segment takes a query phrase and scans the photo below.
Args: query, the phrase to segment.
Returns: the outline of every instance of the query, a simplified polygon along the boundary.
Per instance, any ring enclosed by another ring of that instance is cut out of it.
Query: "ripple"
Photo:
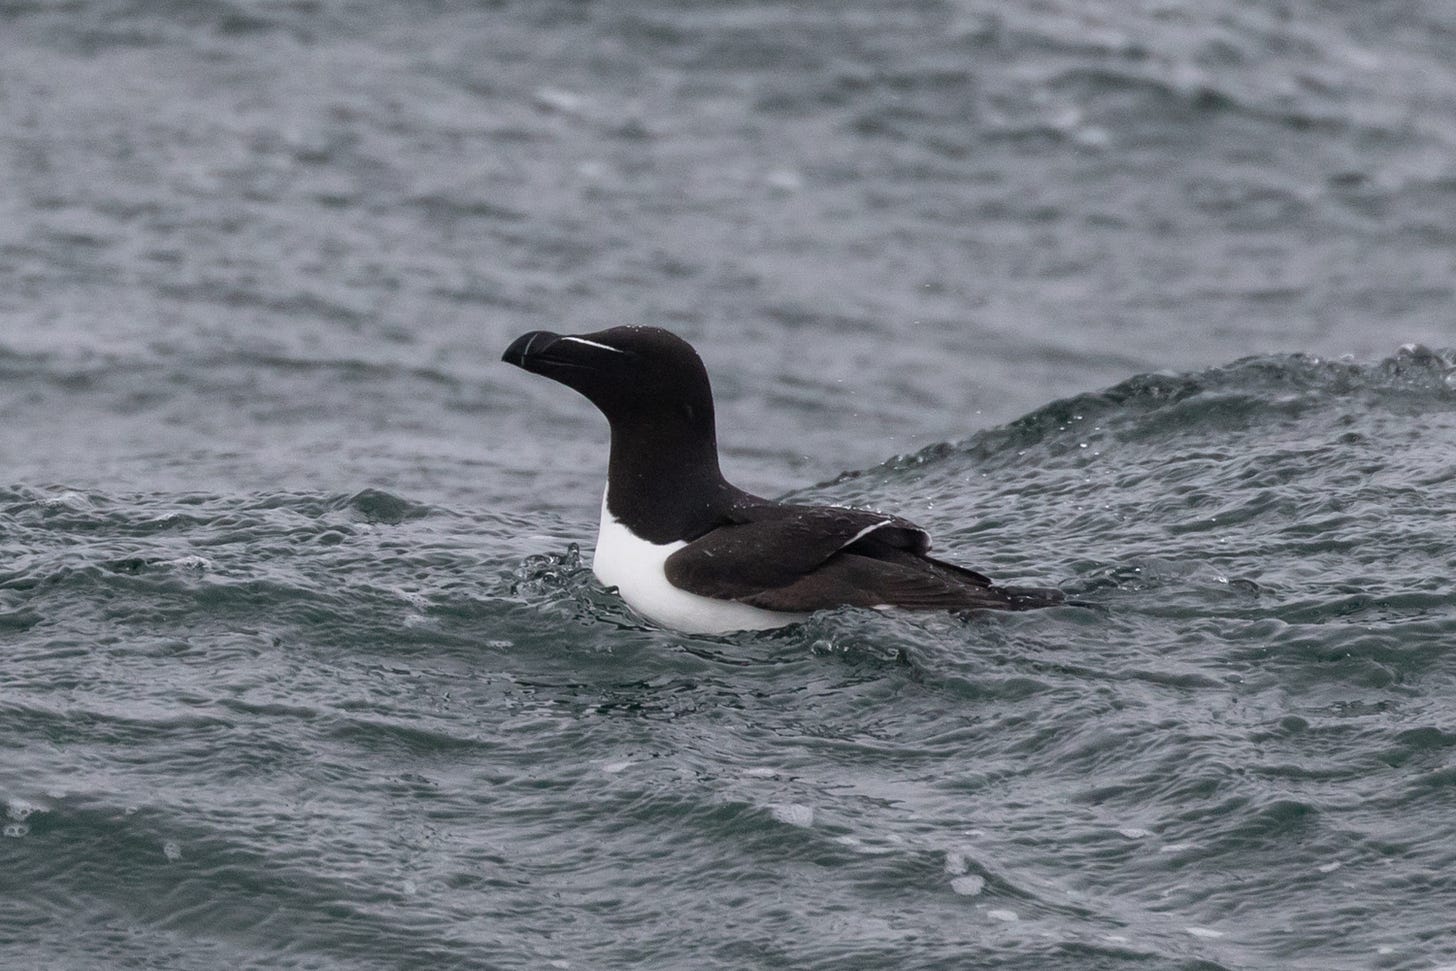
[[[1452,19],[1443,6],[1320,4],[1291,17],[1253,3],[1075,4],[427,4],[404,15],[384,4],[166,2],[0,4],[6,67],[0,146],[10,164],[0,265],[0,404],[8,480],[0,484],[0,830],[6,895],[0,937],[45,966],[714,967],[1428,967],[1448,962],[1451,760],[1456,355],[1450,352]],[[621,322],[665,322],[701,344],[718,388],[726,467],[760,492],[826,478],[798,495],[902,512],[933,530],[939,554],[1007,581],[1057,585],[1097,607],[980,618],[832,610],[776,634],[698,638],[650,628],[588,570],[605,431],[589,406],[499,365],[510,337],[540,326],[575,333]]]

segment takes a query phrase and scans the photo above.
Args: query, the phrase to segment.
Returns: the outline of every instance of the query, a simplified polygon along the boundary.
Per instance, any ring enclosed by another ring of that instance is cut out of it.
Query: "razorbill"
[[[815,610],[845,605],[929,610],[1030,609],[1063,602],[1057,590],[997,586],[981,573],[931,558],[928,532],[902,518],[866,510],[776,502],[750,494],[728,483],[720,472],[711,389],[706,369],[692,345],[668,331],[652,327],[622,326],[576,337],[538,331],[522,335],[504,352],[503,361],[569,386],[598,406],[610,424],[612,446],[592,571],[604,585],[614,586],[628,605],[656,624],[696,634],[779,627],[805,619]]]

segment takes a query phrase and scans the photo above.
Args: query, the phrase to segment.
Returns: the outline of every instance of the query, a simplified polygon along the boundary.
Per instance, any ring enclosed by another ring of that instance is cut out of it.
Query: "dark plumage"
[[[573,387],[598,406],[609,420],[612,436],[603,530],[618,523],[666,556],[660,568],[672,589],[794,616],[841,605],[917,609],[1028,609],[1062,603],[1061,593],[1050,589],[999,587],[983,574],[929,557],[930,538],[923,529],[901,518],[865,510],[779,503],[750,494],[727,483],[719,470],[711,386],[699,356],[687,342],[660,328],[620,327],[572,338],[538,331],[521,336],[506,352],[503,360]],[[627,583],[615,581],[629,601]]]
[[[1057,591],[1033,591],[996,587],[986,575],[929,557],[930,540],[926,531],[898,517],[839,507],[778,504],[741,492],[739,501],[723,513],[719,525],[667,558],[665,573],[673,585],[706,596],[739,601],[770,610],[801,612],[842,605],[867,607],[890,606],[912,609],[1023,609],[1061,601]]]

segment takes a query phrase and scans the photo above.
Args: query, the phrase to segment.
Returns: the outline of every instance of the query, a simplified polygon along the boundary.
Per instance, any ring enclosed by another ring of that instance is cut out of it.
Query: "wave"
[[[1368,957],[1369,941],[1331,944],[1324,893],[1288,896],[1290,884],[1385,902],[1395,878],[1417,881],[1401,905],[1424,922],[1438,919],[1439,889],[1418,877],[1449,843],[1450,729],[1439,718],[1456,618],[1449,516],[1456,494],[1456,354],[1411,347],[1372,365],[1295,355],[1251,358],[1189,374],[1149,374],[1047,405],[1016,421],[816,486],[815,498],[892,508],[932,528],[942,554],[1010,580],[1056,581],[1106,609],[969,617],[830,610],[788,631],[702,639],[649,628],[594,580],[571,536],[590,541],[587,516],[523,530],[518,515],[454,506],[376,487],[331,492],[127,493],[26,484],[0,488],[0,621],[15,686],[0,703],[6,730],[31,746],[0,786],[23,904],[16,920],[47,928],[85,901],[153,950],[169,930],[215,933],[223,901],[227,939],[252,955],[347,960],[369,953],[469,962],[480,950],[456,932],[479,918],[482,939],[503,933],[491,907],[534,913],[543,880],[592,898],[653,902],[652,886],[706,914],[727,885],[803,901],[793,936],[806,966],[898,951],[888,923],[839,934],[840,904],[817,905],[826,877],[888,900],[916,899],[916,948],[938,964],[995,939],[1042,964],[1217,958],[1307,950]],[[567,928],[561,954],[596,954],[604,935]],[[276,907],[306,913],[278,940]],[[78,949],[101,954],[108,942],[82,936]],[[1378,907],[1361,902],[1351,913],[1368,925]],[[683,926],[653,912],[632,922]],[[1273,908],[1269,921],[1230,917]],[[620,949],[597,964],[633,963]]]
[[[1135,439],[1197,433],[1202,427],[1224,432],[1287,418],[1310,409],[1324,409],[1360,403],[1384,411],[1391,408],[1441,411],[1456,403],[1456,349],[1433,350],[1420,345],[1406,345],[1391,357],[1370,365],[1298,353],[1250,357],[1193,373],[1162,372],[1137,375],[1106,389],[1055,401],[1003,426],[979,432],[962,441],[935,444],[910,455],[894,457],[875,469],[848,471],[829,484],[966,457],[982,462],[1021,459],[1026,448],[1044,447],[1059,454],[1077,454],[1093,441],[1119,436]]]

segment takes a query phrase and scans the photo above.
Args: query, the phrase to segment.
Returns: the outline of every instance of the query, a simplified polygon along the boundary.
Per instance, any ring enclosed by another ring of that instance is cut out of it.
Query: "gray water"
[[[650,3],[0,2],[0,965],[9,968],[1434,968],[1456,965],[1456,539],[1456,6],[1435,2]],[[747,489],[893,510],[930,528],[941,554],[1009,582],[1052,583],[1097,606],[999,617],[831,612],[784,632],[701,639],[650,628],[592,580],[588,566],[605,460],[605,423],[571,392],[500,364],[503,347],[524,330],[586,331],[620,323],[667,325],[699,345],[715,381],[725,470]]]

